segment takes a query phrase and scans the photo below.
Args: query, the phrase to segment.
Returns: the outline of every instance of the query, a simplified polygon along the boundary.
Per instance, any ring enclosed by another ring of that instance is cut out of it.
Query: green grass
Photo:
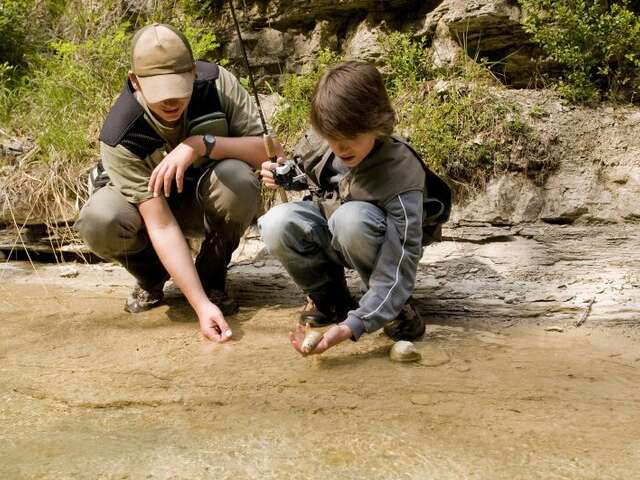
[[[318,60],[313,64],[308,72],[302,75],[290,74],[284,76],[280,92],[283,100],[271,123],[276,135],[285,145],[292,146],[308,127],[308,123],[310,107],[310,101],[315,84],[325,71],[332,65],[337,63],[342,59],[339,55],[329,50],[323,50],[320,54]]]
[[[29,55],[28,72],[16,78],[15,67],[0,63],[0,120],[14,134],[31,137],[40,148],[39,160],[47,162],[50,157],[62,155],[72,162],[84,162],[97,156],[97,137],[103,120],[125,81],[130,61],[130,43],[132,35],[137,28],[126,16],[111,19],[111,23],[103,24],[102,19],[94,10],[76,11],[72,13],[80,13],[74,24],[75,30],[71,38],[50,40]],[[209,58],[219,45],[212,30],[202,25],[198,20],[183,14],[176,8],[156,11],[149,19],[136,19],[144,25],[150,20],[167,21],[181,29],[190,40],[195,58]]]

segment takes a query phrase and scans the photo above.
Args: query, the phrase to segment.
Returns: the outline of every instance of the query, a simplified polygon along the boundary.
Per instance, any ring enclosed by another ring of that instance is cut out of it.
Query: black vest
[[[109,113],[103,125],[99,138],[105,144],[114,147],[120,144],[137,156],[144,158],[163,146],[165,142],[161,137],[144,118],[144,109],[135,98],[133,85],[127,80],[121,93]],[[222,112],[222,107],[215,83],[219,75],[219,69],[217,65],[206,62],[196,61],[196,77],[194,83],[193,93],[186,111],[187,123],[194,119],[213,113]]]

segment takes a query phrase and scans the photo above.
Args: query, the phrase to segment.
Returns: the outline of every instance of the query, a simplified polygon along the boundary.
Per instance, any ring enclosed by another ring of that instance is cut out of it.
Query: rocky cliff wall
[[[500,94],[522,107],[526,119],[542,140],[542,151],[532,153],[554,157],[557,168],[551,173],[542,177],[527,170],[526,163],[537,163],[532,159],[489,181],[484,192],[456,210],[455,219],[500,224],[514,224],[540,221],[559,224],[582,223],[639,222],[640,216],[640,111],[636,109],[605,107],[595,109],[565,106],[553,92],[532,89],[540,84],[540,73],[555,67],[549,62],[540,60],[541,53],[523,30],[521,23],[523,13],[515,1],[503,0],[386,1],[344,0],[340,2],[284,0],[272,2],[238,2],[251,60],[262,78],[272,79],[285,72],[301,72],[323,47],[336,50],[348,57],[377,61],[380,55],[380,36],[397,29],[424,39],[433,48],[435,66],[449,65],[465,55],[473,59],[484,58],[495,63],[494,74],[509,87]],[[239,44],[224,15],[224,4],[221,25],[225,57],[239,60]]]
[[[527,171],[526,165],[491,179],[484,190],[466,205],[460,205],[456,212],[456,219],[510,225],[540,221],[551,224],[640,223],[640,109],[605,106],[592,108],[566,106],[550,91],[522,90],[503,90],[500,94],[519,105],[528,121],[542,141],[538,154],[552,157],[556,166],[552,172],[542,178]]]
[[[517,87],[533,86],[541,71],[549,66],[537,60],[540,53],[533,45],[521,27],[522,12],[513,0],[468,0],[421,1],[405,0],[374,1],[370,0],[316,1],[283,0],[268,2],[237,2],[252,64],[263,77],[271,78],[285,72],[299,72],[323,48],[337,50],[349,57],[376,61],[380,53],[378,39],[381,34],[396,30],[408,32],[423,38],[434,47],[436,65],[447,65],[465,54],[475,58],[486,58],[494,64],[496,73],[504,82]],[[227,7],[224,3],[216,7],[220,16],[219,29],[224,46],[223,56],[239,62],[241,54]]]

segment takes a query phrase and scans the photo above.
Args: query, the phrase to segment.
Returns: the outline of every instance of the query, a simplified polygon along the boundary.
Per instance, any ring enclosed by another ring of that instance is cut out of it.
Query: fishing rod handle
[[[278,158],[275,149],[274,139],[272,135],[266,133],[262,135],[265,148],[268,158],[271,162],[278,163]],[[277,193],[279,200],[283,203],[288,203],[288,197],[286,191],[281,187],[277,188]]]

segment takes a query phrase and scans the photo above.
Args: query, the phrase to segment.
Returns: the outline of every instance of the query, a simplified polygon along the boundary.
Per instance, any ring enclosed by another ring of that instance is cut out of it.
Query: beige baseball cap
[[[183,98],[192,94],[194,79],[194,61],[191,49],[187,39],[178,31],[169,25],[154,23],[140,29],[134,36],[132,43],[132,71],[137,77],[144,96],[149,102],[154,103],[173,98]]]

